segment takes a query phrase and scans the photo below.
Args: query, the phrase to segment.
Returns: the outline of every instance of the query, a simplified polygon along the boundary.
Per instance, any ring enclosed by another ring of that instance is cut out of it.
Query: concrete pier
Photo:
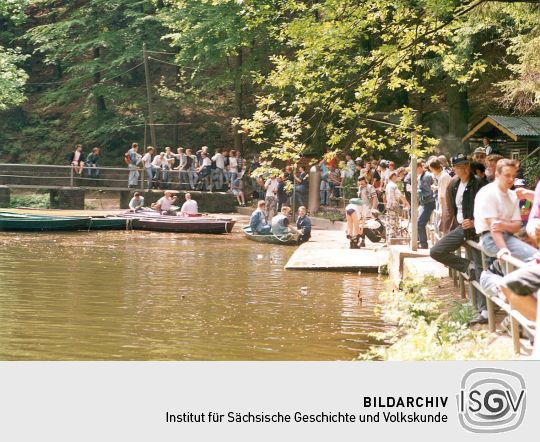
[[[332,270],[377,272],[380,266],[385,266],[388,262],[388,249],[382,245],[368,243],[367,247],[359,249],[349,249],[349,242],[346,238],[345,233],[341,231],[321,230],[314,230],[312,233],[312,239],[298,247],[289,260],[285,267],[286,269],[307,270]]]

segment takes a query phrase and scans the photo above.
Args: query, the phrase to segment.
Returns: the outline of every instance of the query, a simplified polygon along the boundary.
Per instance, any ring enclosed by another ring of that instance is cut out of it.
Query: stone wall
[[[80,210],[84,210],[85,206],[85,192],[83,189],[75,188],[63,188],[59,189],[50,189],[50,205],[52,209],[61,209]]]
[[[11,191],[9,187],[3,186],[0,185],[0,208],[8,208],[10,205],[10,199]]]
[[[205,192],[191,191],[192,199],[198,202],[199,212],[218,213],[229,213],[235,211],[236,199],[232,194],[221,192]],[[149,207],[153,203],[163,196],[163,191],[139,191],[145,199],[145,205]],[[130,201],[136,190],[131,191],[122,191],[120,198],[120,209],[127,209]],[[181,206],[185,200],[186,191],[172,191],[177,198],[176,206]]]

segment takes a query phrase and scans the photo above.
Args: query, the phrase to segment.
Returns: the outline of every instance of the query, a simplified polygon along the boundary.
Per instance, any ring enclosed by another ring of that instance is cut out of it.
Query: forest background
[[[488,114],[540,115],[540,0],[154,0],[0,0],[0,162],[63,164],[76,143],[82,143],[87,153],[91,147],[102,146],[104,164],[119,165],[132,141],[151,143],[143,49],[145,43],[158,148],[169,146],[236,148],[246,155],[262,152],[277,159],[296,160],[302,155],[319,155],[328,149],[353,151],[399,159],[409,151],[411,132],[417,133],[416,146],[452,153],[468,148],[460,142],[470,125]],[[383,125],[372,120],[385,121],[394,125]]]

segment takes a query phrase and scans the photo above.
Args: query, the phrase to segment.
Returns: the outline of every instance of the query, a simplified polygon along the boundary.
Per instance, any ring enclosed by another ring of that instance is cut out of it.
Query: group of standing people
[[[187,189],[212,191],[217,190],[231,190],[235,195],[240,205],[245,205],[245,199],[242,180],[246,167],[245,162],[239,151],[216,149],[213,155],[209,152],[209,148],[205,146],[195,152],[191,149],[180,147],[174,153],[170,146],[158,153],[154,147],[149,146],[143,154],[139,153],[138,143],[133,143],[131,147],[125,154],[125,161],[130,171],[128,178],[128,188],[139,187],[139,171],[141,167],[146,177],[146,186],[149,190],[155,188],[167,189],[171,187],[175,170],[177,172],[179,187]]]

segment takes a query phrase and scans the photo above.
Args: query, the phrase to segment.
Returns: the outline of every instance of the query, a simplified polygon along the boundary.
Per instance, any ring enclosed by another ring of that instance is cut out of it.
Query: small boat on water
[[[91,217],[76,217],[72,218],[66,217],[37,217],[31,216],[27,217],[21,216],[17,216],[11,217],[1,213],[0,218],[0,231],[68,231],[87,230],[91,220]]]
[[[115,217],[96,217],[62,216],[34,214],[24,214],[8,212],[0,212],[0,230],[58,231],[83,230],[110,230],[129,229],[133,221],[128,219]]]
[[[249,226],[242,229],[245,236],[249,239],[257,242],[270,244],[283,245],[299,245],[295,235],[290,233],[286,235],[278,236],[271,233],[262,235],[263,234],[257,234],[252,232],[251,228]]]
[[[199,233],[216,234],[231,233],[234,225],[235,221],[230,218],[215,218],[203,216],[182,216],[162,215],[156,212],[145,211],[135,213],[127,212],[119,216],[133,220],[133,228],[141,230],[158,231],[182,233]]]

